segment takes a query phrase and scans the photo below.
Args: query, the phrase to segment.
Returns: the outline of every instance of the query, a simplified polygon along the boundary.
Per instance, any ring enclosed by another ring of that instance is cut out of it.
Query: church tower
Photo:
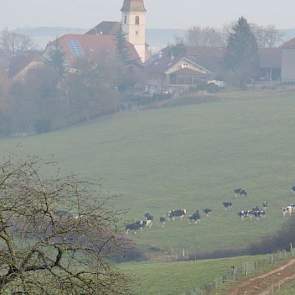
[[[146,10],[144,4],[144,0],[124,0],[123,6],[121,10],[122,14],[122,29],[123,33],[126,37],[127,41],[133,44],[143,64],[146,60],[146,54],[147,56],[146,47]]]

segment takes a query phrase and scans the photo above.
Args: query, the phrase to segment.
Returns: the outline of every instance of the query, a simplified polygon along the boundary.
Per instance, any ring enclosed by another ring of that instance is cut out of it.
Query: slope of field
[[[134,293],[143,295],[147,294],[176,295],[183,294],[194,289],[203,287],[207,284],[214,282],[216,278],[221,276],[226,272],[230,270],[233,265],[238,266],[243,263],[256,260],[258,257],[237,257],[239,258],[202,261],[192,262],[162,263],[138,263],[121,265],[120,269],[129,275],[134,281],[133,287]]]
[[[294,295],[295,293],[295,282],[291,283],[286,286],[282,286],[281,288],[282,289],[277,291],[273,294],[278,295]]]
[[[233,287],[231,291],[229,291],[228,295],[242,295],[246,294],[257,295],[269,295],[274,294],[275,290],[277,290],[283,286],[287,283],[295,280],[295,259],[293,259],[288,261],[268,272],[243,281],[237,286]],[[290,294],[295,294],[293,293],[287,293]]]
[[[139,233],[134,237],[141,246],[157,248],[179,253],[184,247],[186,252],[205,251],[235,247],[242,247],[256,240],[262,236],[276,231],[283,222],[281,207],[295,202],[295,196],[290,193],[290,187],[295,183],[295,137],[293,133],[295,129],[295,100],[293,94],[278,94],[270,96],[266,93],[258,93],[245,92],[242,96],[234,94],[217,102],[180,106],[140,112],[123,113],[74,128],[33,137],[0,140],[0,152],[4,157],[7,153],[15,151],[19,154],[36,154],[43,157],[54,156],[66,173],[74,173],[82,176],[101,179],[105,190],[122,194],[113,204],[117,208],[129,210],[125,221],[139,219],[147,210],[157,218],[154,227],[150,230]],[[171,222],[162,229],[157,220],[169,210],[178,207],[187,209],[191,212],[197,209],[212,208],[214,213],[208,218],[203,218],[199,225],[191,225],[186,221]],[[267,216],[260,221],[250,220],[241,221],[237,215],[238,210],[260,206],[264,200],[269,201],[270,207]],[[249,198],[233,200],[232,189],[243,186],[249,193]],[[226,212],[222,206],[222,202],[232,200],[234,204],[233,209]]]

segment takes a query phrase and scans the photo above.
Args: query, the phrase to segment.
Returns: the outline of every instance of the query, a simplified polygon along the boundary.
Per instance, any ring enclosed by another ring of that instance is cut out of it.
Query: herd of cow
[[[161,216],[159,221],[163,227],[167,221],[173,221],[179,219],[184,219],[187,215],[189,223],[199,223],[201,219],[201,214],[199,210],[197,210],[190,215],[188,216],[188,210],[186,209],[173,209],[168,212],[165,216]],[[143,219],[135,222],[136,223],[127,224],[125,228],[127,233],[131,231],[136,232],[145,228],[151,228],[154,220],[154,216],[150,213],[146,213]],[[242,219],[249,217],[259,219],[265,216],[268,206],[268,202],[264,201],[261,209],[257,206],[249,210],[248,209],[244,209],[238,212],[238,216]],[[243,198],[248,197],[248,191],[242,188],[238,188],[233,191],[235,198],[241,197]],[[287,214],[291,215],[295,213],[295,204],[292,204],[282,209],[283,215],[286,216]],[[224,208],[227,210],[233,208],[233,203],[230,201],[226,201],[222,203]],[[206,208],[201,211],[208,217],[211,212],[212,214],[212,209]],[[292,189],[292,192],[295,193],[295,185]]]

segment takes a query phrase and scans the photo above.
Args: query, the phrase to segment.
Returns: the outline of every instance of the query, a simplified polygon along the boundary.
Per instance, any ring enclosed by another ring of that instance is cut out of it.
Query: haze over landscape
[[[161,28],[186,29],[192,25],[213,26],[219,27],[226,23],[230,23],[235,19],[242,15],[246,17],[250,22],[264,24],[274,24],[281,29],[294,28],[294,9],[295,3],[291,0],[274,1],[264,0],[250,0],[246,1],[242,0],[209,0],[205,1],[201,0],[186,0],[182,1],[160,0],[146,0],[146,6],[151,13],[148,16],[148,28]],[[8,1],[4,0],[1,4],[0,17],[0,28],[13,28],[31,26],[31,27],[46,26],[57,26],[89,28],[95,25],[105,19],[120,19],[120,12],[117,8],[122,6],[122,0],[110,0],[106,1],[100,0],[53,0],[49,1],[45,0],[29,0],[25,1],[15,0]]]
[[[0,295],[192,295],[295,295],[295,290],[295,110],[295,0],[206,0],[4,0],[0,1],[0,124]]]

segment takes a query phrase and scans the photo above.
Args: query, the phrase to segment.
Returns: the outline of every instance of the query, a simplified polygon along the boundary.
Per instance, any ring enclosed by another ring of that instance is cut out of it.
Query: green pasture
[[[209,103],[183,103],[179,100],[168,107],[140,112],[121,113],[86,124],[52,133],[24,138],[4,139],[0,140],[0,153],[4,158],[9,153],[38,155],[44,158],[53,156],[65,173],[100,179],[104,190],[121,195],[112,204],[115,208],[129,210],[121,224],[141,218],[146,211],[152,213],[156,219],[153,228],[134,235],[130,234],[144,249],[157,248],[178,254],[184,248],[186,252],[207,251],[237,247],[242,247],[280,228],[284,220],[281,213],[281,207],[295,202],[295,196],[289,191],[295,180],[295,92],[248,92],[224,93]],[[187,208],[191,212],[197,209],[212,208],[214,213],[210,216],[202,219],[200,225],[193,225],[184,220],[169,223],[163,228],[158,224],[159,217],[166,214],[169,209],[178,208]],[[260,221],[250,220],[241,221],[237,214],[240,209],[248,209],[261,205],[264,200],[269,201],[270,207],[267,216]],[[248,199],[234,199],[232,191],[238,187],[246,188],[249,193]],[[221,204],[225,201],[233,201],[233,209],[226,211]]]
[[[280,290],[278,290],[273,294],[278,295],[294,295],[295,293],[295,282],[293,282],[286,285],[283,285]]]
[[[191,262],[156,263],[140,263],[124,264],[120,266],[120,270],[126,273],[131,278],[134,294],[139,295],[151,294],[156,295],[178,295],[187,293],[195,289],[203,289],[207,285],[213,283],[217,279],[221,278],[225,273],[230,272],[233,266],[238,267],[246,263],[257,261],[257,259],[261,259],[262,256],[251,257],[240,257],[228,259],[223,259],[203,261]],[[220,293],[224,294],[221,290]]]

